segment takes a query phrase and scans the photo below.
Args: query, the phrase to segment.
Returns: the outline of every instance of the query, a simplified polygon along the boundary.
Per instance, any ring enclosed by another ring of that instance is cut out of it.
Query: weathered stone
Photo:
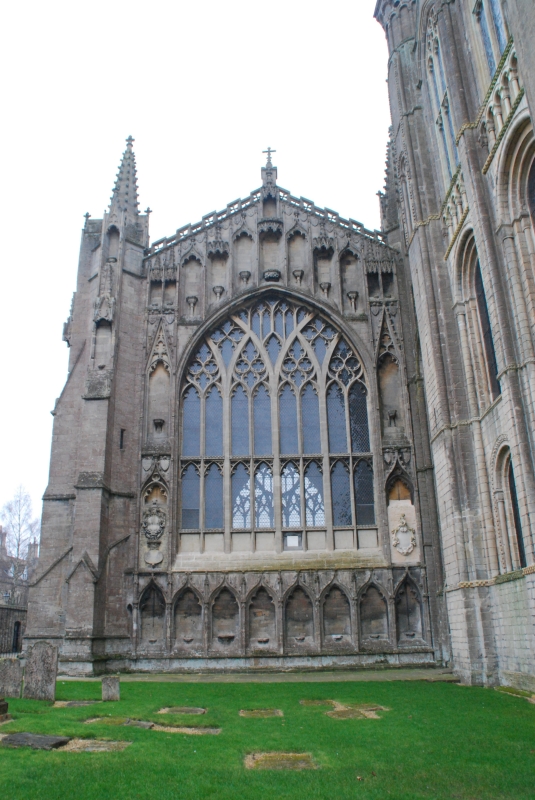
[[[163,714],[178,714],[197,715],[201,715],[206,713],[206,709],[198,707],[166,707],[161,709],[156,713]]]
[[[155,723],[148,721],[128,719],[123,723],[126,726],[132,726],[141,728],[146,729],[150,729],[154,727]]]
[[[29,647],[26,656],[23,697],[28,699],[55,701],[56,680],[58,663],[58,648],[42,640]]]
[[[120,679],[116,676],[106,676],[102,678],[102,701],[120,701]]]
[[[8,713],[8,703],[2,698],[0,698],[0,716],[5,715]]]
[[[0,741],[0,745],[4,747],[13,748],[30,747],[37,750],[51,750],[65,745],[70,741],[70,737],[42,735],[27,733],[15,733],[4,736]]]
[[[0,696],[10,698],[19,698],[21,693],[22,683],[22,665],[20,660],[16,658],[2,658],[0,661]]]

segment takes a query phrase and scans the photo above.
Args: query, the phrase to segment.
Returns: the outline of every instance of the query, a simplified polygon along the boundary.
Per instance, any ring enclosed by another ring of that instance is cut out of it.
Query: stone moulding
[[[535,564],[527,567],[512,571],[511,572],[498,575],[490,579],[485,579],[469,581],[461,581],[456,586],[448,588],[444,591],[451,592],[461,589],[487,587],[520,580],[527,576],[535,573]]]

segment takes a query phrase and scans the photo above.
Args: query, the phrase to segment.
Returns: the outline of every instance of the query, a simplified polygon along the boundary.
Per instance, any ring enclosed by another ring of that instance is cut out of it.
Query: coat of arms
[[[408,525],[405,514],[402,514],[399,521],[398,527],[392,530],[393,540],[393,545],[401,555],[408,556],[416,548],[416,541],[415,530]]]
[[[157,541],[162,537],[166,523],[166,513],[156,505],[156,501],[154,501],[152,507],[145,511],[142,524],[143,533],[149,541]]]

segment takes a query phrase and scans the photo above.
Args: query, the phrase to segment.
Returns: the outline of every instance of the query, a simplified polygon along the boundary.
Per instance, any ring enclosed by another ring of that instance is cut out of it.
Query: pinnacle
[[[114,211],[119,212],[126,212],[127,221],[132,221],[138,214],[138,203],[137,178],[135,156],[133,149],[134,138],[130,135],[126,140],[126,148],[124,151],[117,175],[109,208],[110,212]]]

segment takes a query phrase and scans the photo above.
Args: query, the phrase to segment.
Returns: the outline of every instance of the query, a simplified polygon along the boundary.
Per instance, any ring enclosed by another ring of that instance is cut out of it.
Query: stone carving
[[[108,293],[104,293],[95,299],[94,304],[94,321],[97,322],[103,320],[111,322],[113,321],[115,306],[115,299]]]
[[[246,286],[251,276],[251,272],[247,270],[244,270],[239,272],[239,276],[242,283]]]
[[[393,540],[392,539],[393,545],[400,554],[404,556],[410,555],[416,547],[416,541],[415,530],[409,527],[405,514],[402,514],[399,521],[398,527],[392,530]]]
[[[321,284],[320,282],[320,287],[323,293],[326,297],[328,297],[330,288],[331,288],[331,283],[329,282],[322,282]]]
[[[273,218],[269,218],[258,221],[258,231],[260,236],[263,237],[267,236],[275,238],[281,238],[283,231],[283,221]]]
[[[116,702],[120,700],[120,680],[118,676],[106,676],[102,678],[102,701],[114,701]]]
[[[153,349],[149,371],[149,374],[153,372],[160,363],[169,371],[170,368],[169,363],[169,355],[165,335],[161,326],[160,326]]]
[[[156,501],[153,501],[152,506],[144,513],[142,525],[143,533],[149,541],[158,541],[163,535],[165,528],[167,516],[165,512],[162,508],[158,507]]]
[[[229,254],[229,242],[218,238],[207,243],[207,254],[210,259],[221,258],[227,258]]]
[[[218,285],[213,287],[213,291],[216,296],[218,302],[220,301],[221,297],[224,292],[225,291],[223,286]]]
[[[186,301],[190,309],[190,315],[192,316],[194,315],[195,307],[196,306],[198,301],[198,297],[196,296],[188,296],[187,298],[186,296]]]
[[[357,291],[351,291],[347,293],[347,296],[350,302],[353,312],[357,312],[356,311],[357,302],[359,294]]]
[[[270,269],[272,270],[267,270],[263,272],[263,280],[270,282],[278,282],[281,277],[281,272],[276,269]]]
[[[304,270],[300,269],[298,269],[293,271],[293,275],[295,279],[298,286],[300,286],[304,275]]]
[[[40,641],[29,647],[26,656],[23,697],[29,699],[55,701],[56,678],[58,663],[58,648],[44,641]]]
[[[20,698],[22,683],[22,668],[21,661],[16,658],[2,658],[0,661],[0,697],[15,698]]]

